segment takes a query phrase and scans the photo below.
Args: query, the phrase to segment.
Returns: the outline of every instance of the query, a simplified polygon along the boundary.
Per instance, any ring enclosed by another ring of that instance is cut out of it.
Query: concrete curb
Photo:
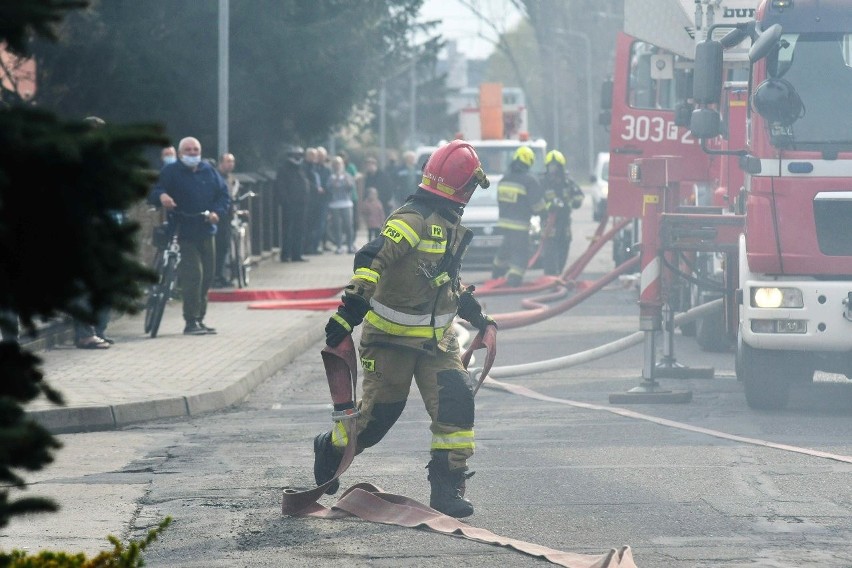
[[[268,341],[243,357],[238,362],[245,370],[238,373],[238,377],[229,382],[227,377],[222,377],[223,388],[196,394],[103,406],[64,407],[27,411],[28,416],[54,434],[80,432],[111,430],[130,424],[166,418],[189,417],[223,409],[241,401],[261,383],[272,376],[324,337],[324,331],[320,323],[329,317],[324,313],[314,313],[307,316],[302,332],[287,344],[277,339]]]

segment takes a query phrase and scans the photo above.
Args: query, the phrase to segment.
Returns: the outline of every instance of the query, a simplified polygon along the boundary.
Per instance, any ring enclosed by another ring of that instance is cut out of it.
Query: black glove
[[[343,303],[339,306],[337,311],[329,320],[325,327],[326,339],[326,344],[331,347],[335,347],[339,345],[347,335],[351,334],[353,329],[363,321],[363,318],[369,309],[369,305],[365,299],[356,295],[344,295],[342,299]]]
[[[482,312],[482,308],[478,301],[474,298],[473,293],[475,290],[475,286],[469,286],[459,295],[458,302],[458,316],[469,322],[477,329],[483,331],[488,324],[497,325],[495,321]]]
[[[571,181],[571,205],[573,209],[577,209],[581,207],[585,196],[583,192],[579,186],[575,183]]]

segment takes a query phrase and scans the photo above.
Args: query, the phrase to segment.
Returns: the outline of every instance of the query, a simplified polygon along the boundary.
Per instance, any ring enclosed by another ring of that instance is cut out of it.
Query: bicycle
[[[243,288],[248,286],[250,278],[249,273],[251,269],[251,255],[250,214],[249,210],[243,209],[237,209],[234,214],[231,224],[231,234],[229,258],[229,263],[231,278],[236,281],[237,288]],[[236,205],[243,200],[256,196],[256,192],[249,191],[235,198],[234,203]]]
[[[207,218],[209,211],[190,214],[177,211],[172,211],[169,216],[174,216],[175,222],[171,223],[167,221],[154,230],[154,243],[158,248],[158,253],[155,257],[154,269],[158,276],[158,281],[149,287],[145,310],[144,325],[144,332],[152,338],[156,338],[166,305],[172,296],[177,278],[177,271],[180,261],[180,253],[179,238],[180,222],[176,219],[200,216]]]

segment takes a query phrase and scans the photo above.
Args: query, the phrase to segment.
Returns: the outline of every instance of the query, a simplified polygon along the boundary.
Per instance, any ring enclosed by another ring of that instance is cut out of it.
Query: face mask
[[[174,163],[178,160],[175,156],[167,156],[163,158],[163,163],[166,165]]]
[[[182,163],[189,167],[193,167],[199,165],[201,160],[201,156],[181,156]]]

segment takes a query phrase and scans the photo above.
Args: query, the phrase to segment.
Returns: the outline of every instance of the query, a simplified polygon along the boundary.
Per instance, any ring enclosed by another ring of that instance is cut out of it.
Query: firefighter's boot
[[[506,278],[505,286],[510,287],[520,287],[523,281],[523,276],[519,274],[515,273],[510,273]]]
[[[448,453],[444,451],[434,452],[432,459],[426,467],[429,471],[428,476],[431,486],[430,507],[451,517],[462,518],[472,515],[474,511],[472,503],[463,498],[467,478],[472,474],[468,475],[461,469],[451,471],[448,467]]]
[[[324,484],[334,477],[343,455],[336,451],[332,443],[332,435],[330,431],[316,436],[314,440],[314,451],[315,455],[314,470],[315,479],[317,486]],[[336,480],[326,488],[325,493],[330,495],[336,493],[339,488],[339,480]]]

